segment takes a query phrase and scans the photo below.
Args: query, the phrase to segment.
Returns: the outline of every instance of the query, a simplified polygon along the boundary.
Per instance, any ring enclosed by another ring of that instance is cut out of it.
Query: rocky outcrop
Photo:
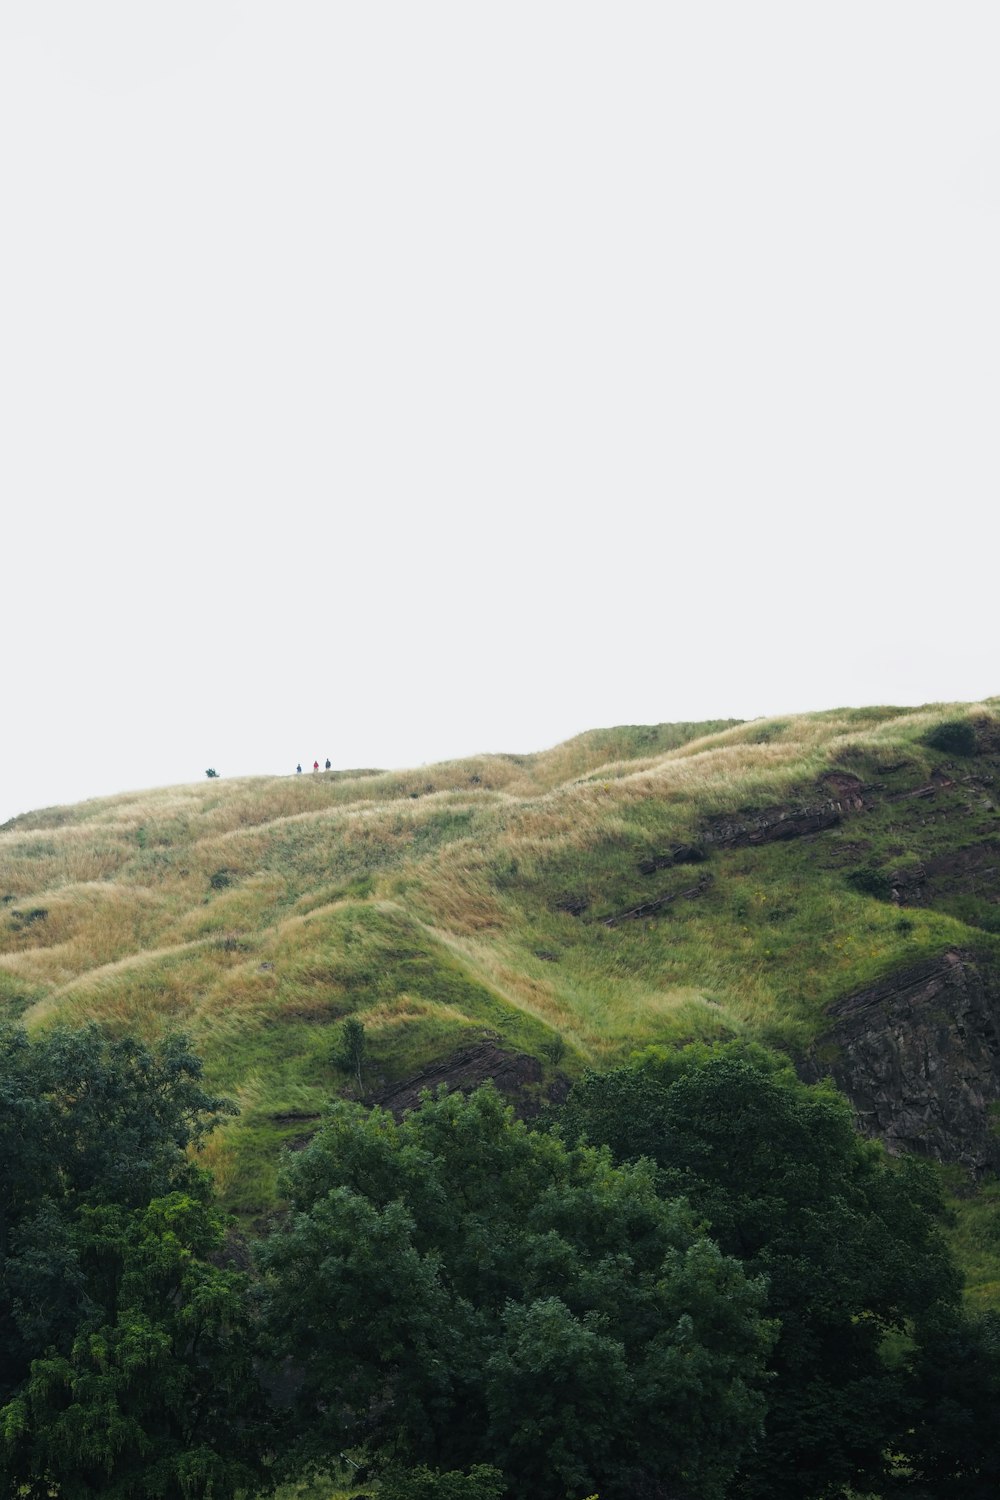
[[[975,895],[994,904],[1000,903],[1000,840],[989,838],[930,858],[919,864],[890,872],[888,876],[892,899],[899,905],[933,905],[936,898],[965,894]]]
[[[543,1102],[530,1086],[540,1084],[544,1071],[537,1059],[522,1053],[505,1051],[489,1038],[461,1049],[442,1061],[405,1080],[385,1087],[369,1096],[365,1102],[381,1105],[399,1118],[407,1111],[419,1108],[423,1091],[445,1084],[450,1090],[468,1093],[491,1079],[499,1091],[509,1097],[519,1115],[529,1116],[538,1112]],[[549,1090],[549,1098],[554,1100],[566,1092],[558,1078]]]
[[[810,1082],[828,1074],[851,1100],[863,1133],[881,1138],[892,1153],[910,1152],[960,1164],[975,1173],[1000,1169],[1000,1138],[992,1127],[992,1108],[1000,1099],[1000,980],[970,954],[956,949],[936,958],[913,966],[835,1003],[829,1010],[831,1026],[800,1065],[800,1072]]]
[[[637,863],[637,868],[642,875],[650,875],[674,865],[700,863],[705,859],[705,852],[699,846],[687,844],[676,844],[669,851],[653,853]]]
[[[866,794],[871,790],[849,772],[826,772],[819,780],[819,791],[825,794],[820,801],[797,807],[780,806],[764,809],[744,821],[735,820],[728,816],[713,819],[702,832],[700,843],[718,848],[734,848],[792,839],[818,833],[836,826],[848,815],[864,811],[868,805]]]
[[[638,920],[658,914],[674,901],[681,899],[692,900],[704,893],[714,881],[712,875],[704,874],[694,885],[682,890],[666,893],[660,896],[602,919],[602,925],[613,928],[625,922]]]
[[[556,897],[552,904],[554,910],[566,913],[573,916],[580,916],[588,909],[589,903],[588,897],[582,893],[576,892],[563,892]]]

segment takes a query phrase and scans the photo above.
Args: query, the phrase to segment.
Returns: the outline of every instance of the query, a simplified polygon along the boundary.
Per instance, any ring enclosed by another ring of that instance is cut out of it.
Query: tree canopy
[[[802,1085],[786,1062],[753,1046],[648,1050],[627,1067],[583,1077],[549,1128],[522,1124],[490,1085],[467,1097],[441,1091],[402,1119],[337,1100],[312,1142],[287,1157],[281,1186],[288,1203],[258,1247],[257,1287],[226,1260],[223,1223],[192,1150],[233,1107],[204,1088],[201,1065],[182,1036],[153,1048],[88,1027],[29,1038],[15,1027],[0,1031],[0,1492],[28,1500],[229,1500],[265,1493],[278,1471],[295,1477],[330,1466],[347,1450],[380,1477],[382,1500],[491,1500],[518,1495],[554,1500],[835,1500],[858,1494],[988,1500],[1000,1480],[994,1421],[1000,1389],[1000,1323],[963,1312],[934,1173],[925,1163],[895,1161],[853,1131],[849,1107],[831,1088]],[[285,1408],[279,1422],[257,1374]]]
[[[648,1163],[615,1167],[606,1151],[567,1146],[555,1136],[529,1132],[489,1086],[467,1098],[441,1093],[399,1123],[383,1112],[339,1103],[313,1142],[290,1161],[282,1184],[293,1205],[288,1222],[261,1249],[273,1358],[294,1358],[302,1378],[297,1396],[299,1454],[319,1461],[355,1443],[380,1459],[457,1472],[484,1461],[501,1469],[512,1492],[548,1500],[600,1492],[602,1500],[636,1495],[648,1484],[670,1483],[687,1496],[720,1500],[741,1455],[758,1435],[763,1408],[761,1378],[773,1330],[759,1312],[766,1290],[700,1232],[685,1204],[662,1199]]]
[[[620,1162],[643,1158],[656,1163],[660,1193],[685,1196],[721,1247],[768,1283],[767,1311],[779,1322],[764,1442],[742,1464],[735,1493],[755,1500],[843,1495],[850,1486],[866,1492],[890,1483],[893,1456],[905,1446],[915,1407],[901,1364],[886,1357],[890,1336],[910,1335],[931,1314],[952,1316],[961,1285],[941,1232],[943,1208],[933,1173],[924,1162],[890,1160],[879,1145],[856,1135],[848,1103],[830,1087],[803,1085],[785,1061],[756,1047],[730,1046],[647,1051],[631,1066],[585,1077],[571,1093],[560,1123],[569,1137],[607,1144]]]
[[[200,1064],[183,1037],[170,1037],[156,1049],[88,1027],[32,1039],[11,1027],[0,1033],[0,1483],[5,1494],[65,1500],[130,1500],[134,1497],[222,1500],[262,1477],[264,1410],[251,1364],[245,1276],[215,1264],[224,1236],[207,1177],[186,1154],[231,1106],[203,1089]]]

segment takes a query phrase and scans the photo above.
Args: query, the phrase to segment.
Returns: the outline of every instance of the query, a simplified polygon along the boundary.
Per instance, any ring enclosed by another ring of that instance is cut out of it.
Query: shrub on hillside
[[[467,1475],[459,1471],[440,1472],[424,1467],[386,1473],[379,1485],[379,1500],[499,1500],[506,1488],[504,1477],[496,1468],[486,1465],[475,1465]]]
[[[886,901],[890,899],[892,891],[891,883],[886,873],[873,864],[868,864],[847,872],[846,877],[847,882],[855,891]]]
[[[975,727],[969,719],[943,721],[928,731],[924,738],[924,742],[928,747],[946,754],[969,756],[976,754],[978,746]]]
[[[360,1095],[364,1095],[364,1084],[363,1071],[367,1061],[368,1053],[367,1042],[364,1024],[357,1017],[349,1016],[343,1022],[339,1032],[332,1056],[332,1060],[337,1067],[351,1074],[355,1080]]]

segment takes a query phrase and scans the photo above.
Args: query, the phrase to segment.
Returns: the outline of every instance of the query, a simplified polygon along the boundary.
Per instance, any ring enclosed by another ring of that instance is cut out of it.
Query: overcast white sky
[[[2,0],[0,4],[0,614],[2,653],[0,816],[131,787],[312,764],[403,766],[483,750],[532,750],[594,726],[1000,693],[995,646],[1000,387],[1000,7],[993,1],[791,3],[297,0]]]

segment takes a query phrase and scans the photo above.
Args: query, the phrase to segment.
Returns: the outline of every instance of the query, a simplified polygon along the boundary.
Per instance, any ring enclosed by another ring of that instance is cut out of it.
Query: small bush
[[[496,1468],[486,1465],[474,1465],[467,1475],[459,1471],[439,1472],[423,1467],[386,1474],[379,1487],[380,1500],[499,1500],[506,1488],[503,1476]]]
[[[337,1067],[353,1075],[357,1082],[359,1092],[363,1095],[364,1091],[363,1071],[368,1055],[364,1024],[356,1017],[350,1016],[342,1023],[332,1056],[332,1060]]]
[[[11,914],[11,921],[14,926],[26,927],[38,922],[46,920],[49,914],[47,909],[39,907],[26,910],[14,910]]]
[[[217,778],[219,775],[218,771],[214,768],[208,768],[205,773],[208,778]]]
[[[929,747],[947,754],[966,756],[974,755],[978,748],[975,728],[968,719],[945,721],[933,727],[924,738],[924,743]]]
[[[889,900],[891,896],[891,884],[886,874],[876,866],[870,864],[848,872],[846,878],[849,885],[857,892],[875,897],[881,900]]]
[[[556,1065],[564,1058],[566,1050],[566,1043],[561,1034],[556,1033],[553,1037],[542,1044],[541,1051],[548,1061]]]

